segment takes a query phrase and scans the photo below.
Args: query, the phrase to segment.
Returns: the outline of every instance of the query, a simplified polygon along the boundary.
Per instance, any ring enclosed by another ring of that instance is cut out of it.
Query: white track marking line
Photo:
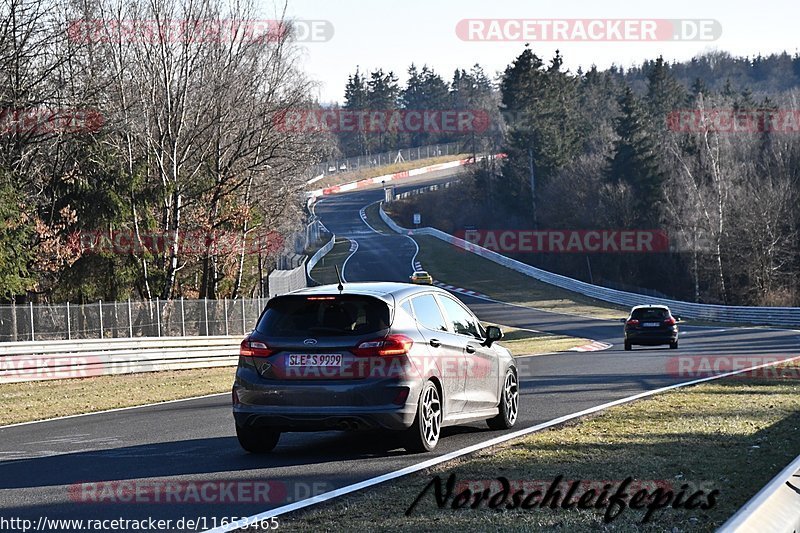
[[[406,235],[407,238],[414,244],[415,248],[415,252],[411,260],[411,265],[412,273],[416,270],[415,266],[416,262],[416,259],[420,251],[420,249],[416,241],[410,236]]]
[[[380,203],[377,201],[369,204],[363,207],[359,210],[359,214],[362,221],[370,230],[377,234],[382,235],[387,235],[377,230],[371,225],[367,222],[365,210],[376,203]]]
[[[0,430],[8,428],[23,426],[47,422],[50,422],[75,418],[103,414],[124,411],[149,407],[165,405],[180,402],[208,398],[231,394],[228,392],[224,392],[179,399],[126,407],[110,409],[99,411],[78,414],[39,420],[18,423],[0,426]]]
[[[278,516],[320,503],[366,488],[432,467],[482,449],[499,444],[578,418],[620,405],[668,391],[736,375],[750,371],[800,359],[800,355],[792,358],[763,364],[714,376],[707,377],[648,391],[593,407],[574,413],[562,416],[534,426],[479,443],[389,473],[378,476],[313,497],[248,517],[230,524],[209,530],[205,533],[223,533],[240,529],[256,522]]]
[[[381,201],[375,201],[363,207],[359,211],[359,215],[363,223],[371,230],[375,233],[380,235],[387,236],[392,236],[397,234],[386,234],[377,230],[367,222],[365,210],[376,203],[381,203]],[[415,252],[411,260],[411,268],[412,274],[416,269],[416,259],[418,255],[420,250],[418,245],[414,239],[408,235],[402,235],[410,240],[414,244],[415,248]]]
[[[348,282],[345,275],[345,271],[347,264],[352,257],[357,251],[359,247],[358,241],[352,238],[351,237],[350,242],[351,242],[350,253],[343,263],[342,266],[341,272],[340,272],[343,282]]]

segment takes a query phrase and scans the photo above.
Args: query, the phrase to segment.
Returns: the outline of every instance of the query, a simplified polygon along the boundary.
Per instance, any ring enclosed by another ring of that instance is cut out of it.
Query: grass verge
[[[312,270],[310,274],[313,279],[321,284],[329,284],[338,282],[334,266],[338,266],[340,273],[342,270],[342,266],[344,262],[349,255],[350,245],[350,241],[346,239],[337,240],[332,250],[323,257]]]
[[[365,210],[366,222],[375,229],[375,230],[385,234],[395,234],[383,220],[380,216],[379,212],[380,206],[380,202],[370,204]]]
[[[347,172],[327,176],[321,180],[308,186],[310,190],[330,187],[336,185],[341,185],[356,181],[395,173],[437,164],[464,159],[471,157],[471,154],[458,154],[454,155],[435,157],[391,164],[378,167],[372,167],[356,171]]]
[[[501,325],[505,337],[499,343],[509,349],[513,356],[533,355],[537,355],[568,350],[580,346],[590,343],[590,340],[581,338],[558,335],[532,330],[515,328]]]
[[[504,531],[714,531],[800,452],[800,384],[795,380],[759,380],[731,378],[664,394],[608,410],[592,418],[558,428],[542,431],[500,446],[327,503],[307,511],[286,515],[280,521],[294,531]],[[575,479],[594,484],[578,486],[578,497],[594,486],[600,492],[604,484],[611,483],[611,495],[626,477],[634,478],[627,502],[639,488],[654,494],[656,487],[684,494],[683,504],[699,489],[704,493],[692,501],[709,504],[708,493],[717,489],[714,505],[707,509],[668,506],[653,513],[645,524],[642,520],[649,509],[626,508],[609,523],[604,522],[605,509],[579,510],[573,508],[489,509],[484,500],[477,508],[452,509],[452,497],[442,509],[437,507],[433,488],[427,492],[409,517],[404,512],[435,476],[439,476],[446,493],[446,481],[452,473],[457,481],[453,496],[465,487],[484,488],[486,483],[460,484],[469,480],[491,480],[490,496],[499,492],[498,475],[511,480],[512,493],[518,490],[546,492],[555,478],[562,474],[561,499]]]
[[[0,414],[0,425],[4,425],[146,404],[230,391],[235,371],[233,367],[212,368],[158,372],[136,374],[4,384],[0,384],[0,402],[4,408]]]
[[[558,288],[541,282],[471,253],[459,249],[434,237],[426,236],[415,236],[420,249],[418,257],[425,269],[431,273],[435,280],[483,293],[497,300],[557,312],[609,319],[617,319],[627,317],[628,309]]]

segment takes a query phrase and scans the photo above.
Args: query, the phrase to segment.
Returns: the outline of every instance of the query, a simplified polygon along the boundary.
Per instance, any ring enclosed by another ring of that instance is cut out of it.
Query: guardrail
[[[428,186],[417,188],[400,193],[395,196],[395,199],[403,199],[422,194],[448,188],[452,186],[454,183],[458,183],[461,180],[453,180]]]
[[[335,235],[332,235],[331,240],[318,250],[309,260],[306,265],[308,275],[310,276],[310,272],[323,257],[333,249],[335,242]]]
[[[800,307],[769,307],[727,306],[686,302],[621,291],[591,284],[534,267],[461,239],[437,229],[428,227],[412,230],[397,225],[385,212],[381,203],[379,211],[381,217],[392,230],[399,233],[431,236],[470,252],[545,283],[607,302],[630,307],[637,305],[657,304],[669,306],[673,313],[682,317],[708,321],[738,323],[761,325],[800,326]]]
[[[11,342],[0,344],[0,383],[9,383],[160,371],[232,366],[237,364],[241,336],[212,336],[194,338],[164,337],[129,339],[90,339],[78,341]]]
[[[792,533],[800,531],[800,456],[798,456],[751,499],[732,517],[719,528],[718,533],[759,533],[764,531]]]

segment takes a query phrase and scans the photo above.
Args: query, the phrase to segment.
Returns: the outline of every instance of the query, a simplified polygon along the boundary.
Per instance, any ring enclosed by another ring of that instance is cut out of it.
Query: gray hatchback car
[[[496,326],[485,327],[464,304],[442,289],[401,283],[350,283],[341,292],[333,285],[305,289],[270,299],[255,328],[241,343],[239,362],[232,394],[233,410],[239,442],[245,450],[255,453],[269,452],[277,445],[281,432],[304,431],[378,429],[401,431],[405,448],[411,451],[430,451],[437,445],[442,427],[485,420],[493,430],[513,427],[518,417],[519,392],[517,370],[510,352],[494,342],[502,338],[502,331]]]

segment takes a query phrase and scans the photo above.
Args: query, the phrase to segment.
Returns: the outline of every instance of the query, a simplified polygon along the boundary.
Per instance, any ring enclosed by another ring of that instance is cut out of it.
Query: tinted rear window
[[[379,299],[365,296],[344,295],[340,296],[284,296],[271,300],[256,329],[264,335],[278,337],[336,336],[359,335],[372,333],[388,328],[390,320],[388,305]]]
[[[661,320],[665,319],[669,316],[669,312],[664,309],[640,309],[634,310],[632,314],[632,318],[642,320]]]

